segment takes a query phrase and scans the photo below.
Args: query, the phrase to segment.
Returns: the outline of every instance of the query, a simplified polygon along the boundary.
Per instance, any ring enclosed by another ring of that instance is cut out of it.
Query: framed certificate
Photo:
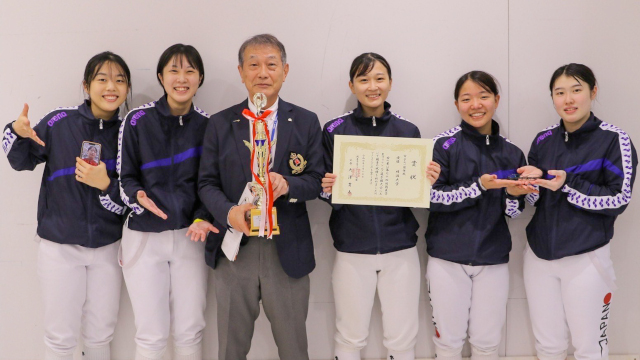
[[[332,203],[339,204],[372,205],[428,208],[430,204],[430,193],[431,185],[426,176],[427,165],[432,160],[433,143],[432,139],[401,138],[393,137],[335,135],[334,148],[333,171],[338,175],[332,191]]]

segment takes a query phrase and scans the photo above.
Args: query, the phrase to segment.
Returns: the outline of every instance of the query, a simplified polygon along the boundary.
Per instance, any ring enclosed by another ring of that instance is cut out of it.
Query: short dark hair
[[[201,57],[198,51],[192,46],[179,43],[168,47],[162,54],[159,59],[157,67],[157,74],[161,74],[166,65],[175,57],[180,63],[182,66],[182,61],[186,60],[194,69],[198,71],[201,77],[198,87],[199,87],[203,84],[205,77],[204,65]],[[158,81],[162,87],[162,83],[158,77]]]
[[[113,52],[105,51],[93,56],[87,63],[85,67],[83,79],[85,85],[88,90],[90,88],[90,84],[95,78],[99,70],[106,63],[111,63],[117,65],[124,73],[126,83],[129,90],[130,95],[132,86],[130,70],[123,58]],[[128,110],[129,105],[127,97],[125,97],[125,110]]]
[[[353,60],[349,73],[351,83],[356,77],[365,75],[369,73],[374,67],[376,62],[381,63],[386,69],[388,73],[390,79],[392,78],[390,66],[386,59],[382,56],[376,53],[368,52],[360,55]]]
[[[270,34],[260,34],[252,37],[244,41],[239,50],[238,55],[238,60],[241,67],[243,66],[244,58],[244,53],[248,47],[253,46],[271,46],[276,48],[280,51],[282,64],[286,64],[286,51],[284,45],[274,36]]]
[[[580,82],[581,81],[585,83],[589,86],[590,90],[593,90],[597,84],[595,76],[592,70],[587,66],[582,64],[574,63],[569,63],[571,64],[564,65],[558,68],[553,74],[550,81],[549,87],[552,94],[553,92],[553,87],[555,82],[560,76],[565,75],[573,78]]]
[[[459,97],[461,89],[464,84],[467,80],[470,80],[478,85],[495,96],[499,95],[499,90],[497,82],[495,78],[491,75],[483,71],[475,70],[467,73],[461,76],[458,80],[455,87],[454,94],[454,99],[457,101]]]

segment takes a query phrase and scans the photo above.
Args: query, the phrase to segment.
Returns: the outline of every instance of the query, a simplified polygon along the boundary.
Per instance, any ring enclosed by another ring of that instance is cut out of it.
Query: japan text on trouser
[[[608,322],[613,290],[615,290],[615,276],[610,258],[610,244],[598,249],[587,253],[550,261],[539,259],[527,245],[524,258],[524,279],[533,331],[536,341],[537,356],[541,360],[564,360],[567,356],[570,331],[572,344],[575,348],[574,356],[577,360],[590,359],[608,359]]]

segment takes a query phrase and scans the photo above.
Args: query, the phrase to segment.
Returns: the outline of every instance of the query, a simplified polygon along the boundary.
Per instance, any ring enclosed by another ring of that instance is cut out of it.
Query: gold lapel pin
[[[240,119],[235,119],[237,120],[233,120],[233,122],[240,122]]]

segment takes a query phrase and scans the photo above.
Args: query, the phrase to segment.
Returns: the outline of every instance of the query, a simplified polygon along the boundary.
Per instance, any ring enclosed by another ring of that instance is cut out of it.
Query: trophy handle
[[[265,94],[263,93],[255,93],[253,97],[253,102],[257,109],[257,113],[254,115],[259,116],[260,116],[263,110],[267,103],[267,98]]]

